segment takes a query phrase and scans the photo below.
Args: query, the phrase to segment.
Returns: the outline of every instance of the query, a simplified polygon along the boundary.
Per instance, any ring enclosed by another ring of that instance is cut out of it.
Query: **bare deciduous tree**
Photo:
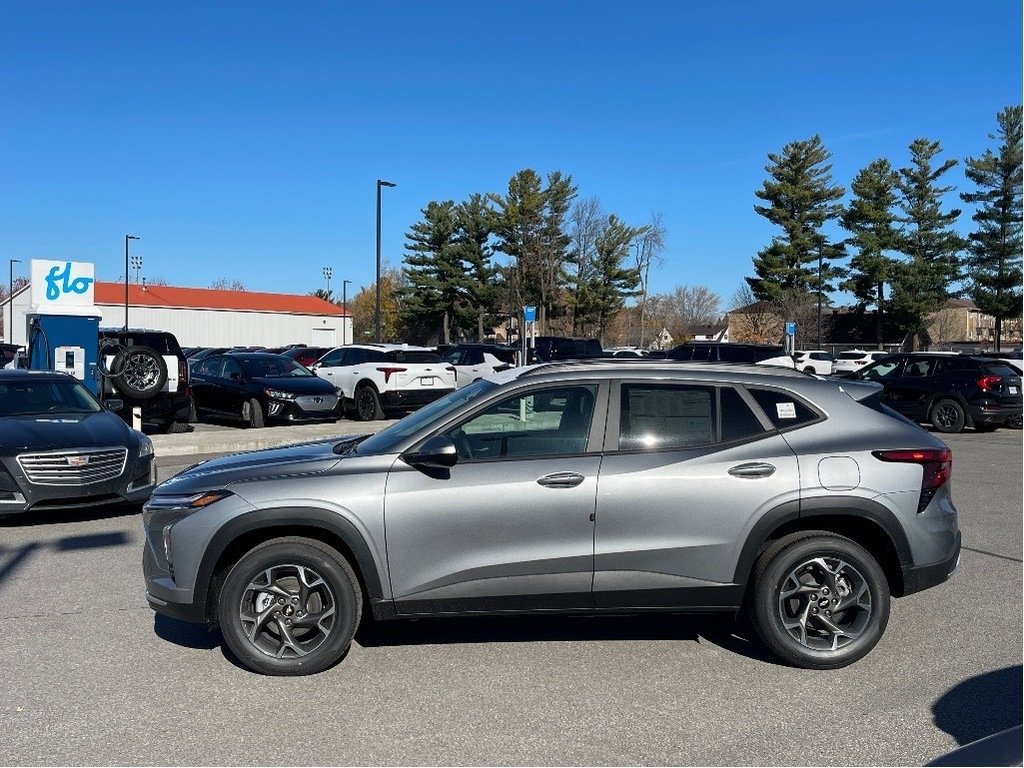
[[[649,274],[652,264],[661,262],[661,253],[664,249],[666,232],[662,219],[662,213],[652,213],[650,222],[640,229],[634,243],[636,268],[640,278],[640,346],[644,347],[649,279]]]

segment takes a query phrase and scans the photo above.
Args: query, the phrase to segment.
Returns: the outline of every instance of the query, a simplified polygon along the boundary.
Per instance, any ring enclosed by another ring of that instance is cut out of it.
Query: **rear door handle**
[[[537,479],[537,483],[542,486],[552,488],[569,488],[576,487],[584,481],[584,476],[573,472],[558,472],[543,476]]]
[[[728,470],[729,474],[735,477],[742,478],[762,478],[771,476],[776,471],[776,467],[768,463],[757,462],[738,465],[733,467]]]

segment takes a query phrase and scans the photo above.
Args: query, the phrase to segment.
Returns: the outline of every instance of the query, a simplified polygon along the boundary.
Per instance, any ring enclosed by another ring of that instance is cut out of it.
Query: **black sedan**
[[[191,371],[191,387],[198,417],[210,416],[240,420],[249,427],[261,427],[269,421],[308,421],[315,420],[334,421],[340,416],[339,399],[334,386],[286,356],[267,353],[228,353],[209,357],[199,362]]]
[[[63,373],[9,370],[0,370],[0,515],[47,509],[72,509],[123,503],[140,503],[149,498],[155,483],[152,441],[142,433],[129,428],[123,420],[106,408],[76,379]],[[107,404],[112,410],[121,406],[120,400],[110,400]]]

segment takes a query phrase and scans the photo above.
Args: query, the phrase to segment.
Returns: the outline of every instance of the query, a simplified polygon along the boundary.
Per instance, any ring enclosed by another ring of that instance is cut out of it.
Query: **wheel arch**
[[[208,625],[216,624],[216,599],[229,569],[246,552],[265,541],[284,536],[302,536],[317,540],[337,550],[352,566],[368,604],[379,602],[383,597],[381,578],[370,549],[363,535],[352,522],[331,511],[305,507],[289,507],[258,510],[232,519],[216,532],[206,549],[196,579],[194,603],[203,606],[203,615]]]
[[[955,391],[945,391],[931,395],[926,407],[925,416],[926,420],[930,420],[934,406],[939,402],[947,399],[955,401],[962,408],[964,415],[964,427],[973,427],[974,423],[971,414],[970,408],[967,400],[962,393]]]
[[[353,394],[365,386],[369,386],[372,389],[379,394],[380,391],[376,383],[370,378],[361,378],[356,384],[353,391]]]
[[[819,530],[834,533],[850,539],[866,549],[877,559],[887,578],[891,593],[899,598],[904,592],[903,568],[912,564],[912,556],[907,538],[894,514],[877,502],[854,497],[828,497],[787,503],[766,513],[752,529],[741,551],[734,576],[734,583],[747,584],[759,555],[772,543],[785,536],[805,530]]]

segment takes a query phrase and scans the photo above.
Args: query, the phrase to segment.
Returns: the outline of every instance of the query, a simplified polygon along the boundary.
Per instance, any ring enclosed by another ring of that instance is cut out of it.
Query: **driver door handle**
[[[570,488],[575,487],[582,483],[585,479],[583,475],[573,472],[556,472],[541,477],[537,479],[537,483],[542,486],[552,488]]]

